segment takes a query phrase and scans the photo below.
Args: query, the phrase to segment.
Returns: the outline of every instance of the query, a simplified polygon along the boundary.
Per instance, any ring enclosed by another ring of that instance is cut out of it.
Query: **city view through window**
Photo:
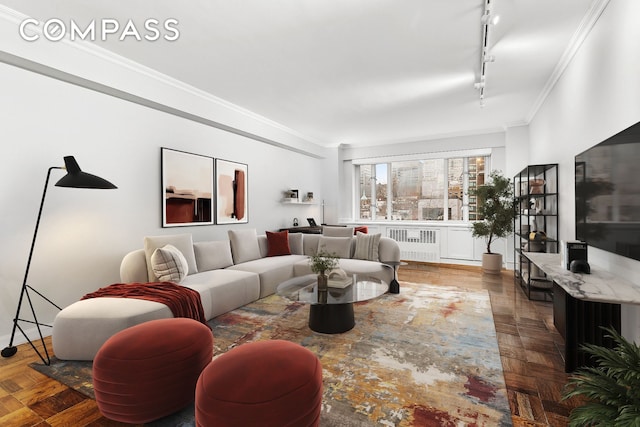
[[[486,157],[459,157],[459,158],[414,160],[398,162],[359,165],[360,190],[359,195],[359,218],[365,220],[442,221],[472,221],[480,219],[477,215],[477,202],[474,196],[470,195],[471,190],[484,183]]]

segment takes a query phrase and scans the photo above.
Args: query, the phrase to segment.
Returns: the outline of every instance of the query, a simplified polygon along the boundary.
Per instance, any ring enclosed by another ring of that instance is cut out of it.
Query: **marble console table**
[[[591,274],[574,273],[568,270],[561,264],[561,254],[549,253],[525,252],[522,254],[542,270],[568,294],[574,298],[587,301],[614,303],[640,304],[640,287],[620,277],[595,267],[591,267]]]
[[[579,367],[593,365],[587,354],[580,350],[580,346],[587,343],[610,347],[614,344],[607,338],[600,326],[613,327],[620,333],[621,324],[620,303],[640,304],[640,287],[622,278],[597,268],[591,268],[591,274],[573,273],[561,264],[561,254],[526,252],[522,254],[544,272],[553,282],[553,303],[554,325],[565,340],[565,372],[571,372]]]

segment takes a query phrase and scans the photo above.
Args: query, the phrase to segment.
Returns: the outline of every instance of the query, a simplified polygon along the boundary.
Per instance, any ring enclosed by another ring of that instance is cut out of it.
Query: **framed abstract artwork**
[[[214,224],[214,158],[185,152],[162,147],[161,152],[162,190],[162,227],[168,227],[202,225],[209,225]]]
[[[220,159],[215,159],[216,181],[216,224],[248,223],[248,170],[247,165]]]

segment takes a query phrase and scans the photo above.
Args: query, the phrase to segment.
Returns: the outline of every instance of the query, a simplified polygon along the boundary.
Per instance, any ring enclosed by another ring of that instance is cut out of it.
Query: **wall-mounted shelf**
[[[298,201],[286,200],[282,200],[281,203],[287,205],[313,205],[318,204],[312,201]]]

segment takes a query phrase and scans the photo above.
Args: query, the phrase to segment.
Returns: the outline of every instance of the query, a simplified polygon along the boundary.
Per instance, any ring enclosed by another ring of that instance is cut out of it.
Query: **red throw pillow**
[[[267,257],[276,256],[287,255],[291,255],[291,252],[288,239],[288,231],[286,230],[281,232],[272,232],[266,231],[266,235],[268,243],[268,250]]]

